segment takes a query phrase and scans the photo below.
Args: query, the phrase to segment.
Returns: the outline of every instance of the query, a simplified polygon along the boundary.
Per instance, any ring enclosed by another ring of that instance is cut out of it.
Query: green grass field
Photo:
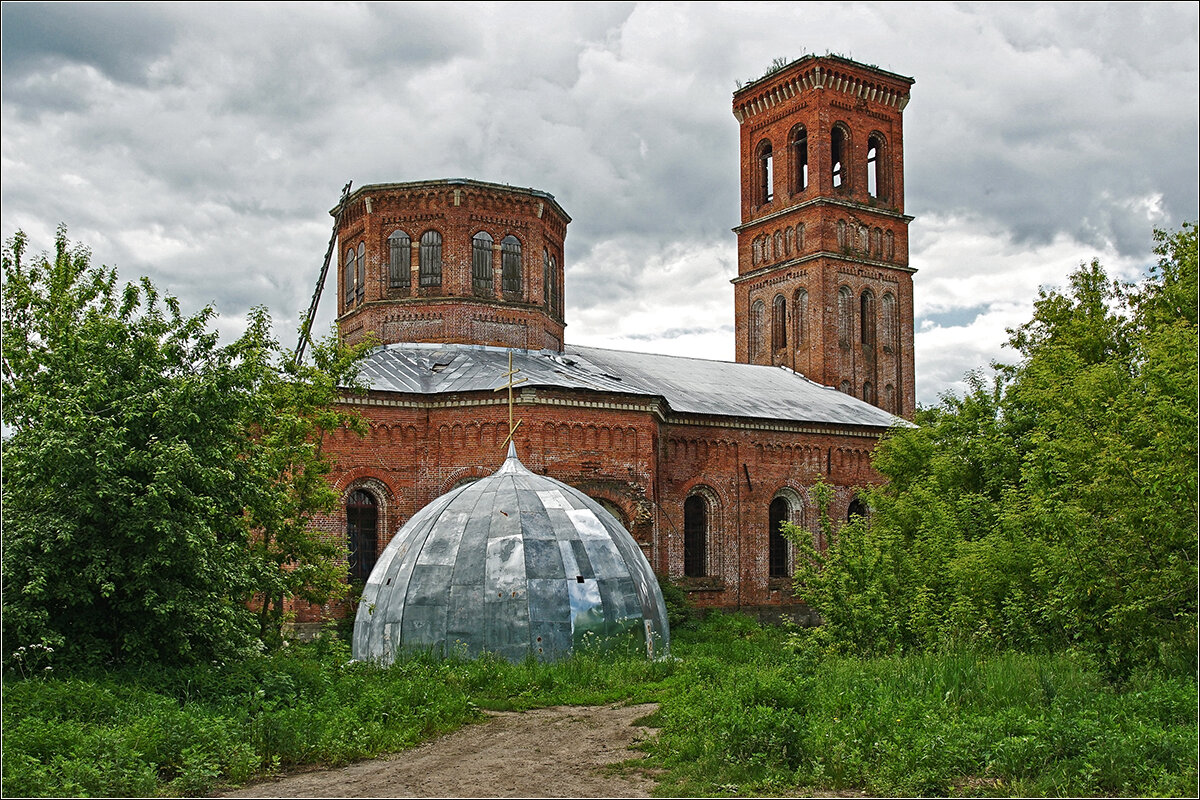
[[[798,645],[795,633],[731,615],[711,615],[707,621],[675,630],[672,659],[653,663],[626,655],[584,654],[552,665],[412,657],[387,669],[348,663],[348,649],[335,638],[238,663],[186,669],[144,668],[95,675],[5,677],[3,700],[3,795],[195,795],[297,764],[340,764],[407,747],[479,717],[481,708],[520,709],[546,705],[657,701],[659,737],[646,745],[650,765],[662,769],[660,793],[666,795],[793,794],[807,790],[859,789],[871,794],[1025,796],[1100,795],[1193,796],[1197,788],[1197,691],[1194,676],[1137,675],[1121,686],[1107,685],[1085,658],[1070,653],[1047,655],[963,651],[869,659],[825,656]]]

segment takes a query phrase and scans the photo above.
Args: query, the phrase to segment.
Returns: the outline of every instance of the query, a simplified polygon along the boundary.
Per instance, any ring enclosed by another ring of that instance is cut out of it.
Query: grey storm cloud
[[[129,280],[144,273],[192,307],[215,304],[224,333],[236,334],[250,306],[267,305],[286,344],[312,293],[340,186],[463,176],[551,192],[573,218],[566,244],[568,338],[581,344],[619,341],[678,349],[694,342],[700,356],[731,358],[735,227],[739,220],[738,127],[730,112],[735,85],[760,76],[774,58],[831,51],[917,79],[905,117],[906,211],[916,216],[911,237],[918,315],[918,393],[928,403],[962,373],[995,357],[1006,324],[1019,324],[1039,284],[1062,283],[1071,267],[1095,256],[1130,278],[1149,261],[1152,226],[1172,228],[1197,216],[1197,10],[1195,4],[961,4],[627,3],[133,4],[3,4],[3,236],[22,229],[47,247],[58,222]],[[317,325],[332,323],[332,303],[326,302]]]

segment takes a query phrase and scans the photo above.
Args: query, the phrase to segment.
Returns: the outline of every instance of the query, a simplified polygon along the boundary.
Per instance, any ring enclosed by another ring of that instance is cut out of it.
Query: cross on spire
[[[514,381],[513,377],[521,370],[513,368],[512,359],[512,348],[508,349],[508,370],[504,375],[507,379],[506,384],[493,389],[494,392],[507,388],[508,392],[508,417],[509,433],[501,447],[507,446],[512,440],[516,429],[521,424],[519,419],[514,425],[514,414],[513,387],[527,381],[524,377]]]

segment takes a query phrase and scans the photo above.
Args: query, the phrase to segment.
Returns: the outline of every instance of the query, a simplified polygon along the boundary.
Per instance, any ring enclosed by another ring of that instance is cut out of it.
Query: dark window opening
[[[359,304],[363,301],[365,293],[365,242],[360,242],[357,249],[356,268],[356,297]]]
[[[847,522],[852,522],[856,518],[866,518],[868,514],[868,509],[865,503],[856,497],[850,502],[847,515]]]
[[[849,349],[851,345],[851,340],[853,320],[853,300],[852,293],[849,287],[844,286],[839,289],[838,296],[838,338],[839,346],[843,349]]]
[[[876,345],[875,303],[873,293],[869,290],[863,290],[860,299],[860,339],[863,346],[872,348]]]
[[[357,490],[349,496],[346,507],[349,574],[352,581],[365,582],[370,575],[375,565],[377,556],[377,534],[378,514],[376,501],[371,494],[363,490]]]
[[[806,340],[807,329],[806,320],[808,313],[809,298],[808,293],[805,289],[798,289],[795,294],[794,308],[795,324],[795,346],[800,347],[804,345]]]
[[[403,231],[395,231],[388,237],[389,249],[389,288],[408,288],[411,284],[411,238]]]
[[[834,188],[840,188],[845,184],[846,180],[844,160],[845,160],[846,138],[844,130],[840,127],[834,126],[831,137],[831,166],[832,184]]]
[[[706,573],[706,542],[708,531],[708,504],[703,496],[693,495],[684,500],[684,576],[689,577],[703,577]]]
[[[442,235],[436,231],[427,231],[421,236],[419,252],[419,281],[421,287],[437,287],[442,285]]]
[[[472,238],[472,285],[474,294],[487,296],[493,294],[493,238],[487,232],[481,231]]]
[[[808,157],[807,134],[804,126],[799,126],[792,132],[791,143],[793,170],[792,180],[793,192],[802,192],[808,187]]]
[[[868,192],[871,197],[883,198],[886,192],[882,141],[878,136],[871,136],[868,140],[867,171],[868,179]]]
[[[502,291],[506,293],[520,293],[522,289],[522,274],[521,245],[518,239],[512,235],[507,235],[502,241]]]
[[[782,531],[781,527],[783,523],[789,521],[789,503],[784,497],[776,497],[769,506],[769,577],[774,578],[787,577],[787,540]]]
[[[773,166],[772,147],[770,142],[763,141],[759,146],[757,155],[759,184],[758,189],[758,199],[760,205],[770,202],[773,198]]]
[[[355,298],[355,281],[357,272],[356,267],[356,249],[352,247],[346,251],[344,265],[343,284],[344,282],[344,299],[347,307],[353,305]]]
[[[776,296],[773,302],[772,331],[772,347],[775,351],[786,349],[787,345],[786,300],[782,294]]]

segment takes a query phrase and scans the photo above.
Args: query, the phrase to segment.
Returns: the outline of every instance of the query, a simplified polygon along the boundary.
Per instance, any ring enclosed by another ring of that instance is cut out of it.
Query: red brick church
[[[367,395],[348,399],[370,424],[368,436],[338,435],[330,444],[344,506],[322,526],[348,541],[351,577],[363,581],[391,536],[422,507],[451,488],[494,472],[503,459],[509,416],[505,386],[509,354],[524,381],[514,390],[517,452],[526,466],[579,488],[608,508],[631,532],[655,570],[688,588],[696,604],[774,613],[795,605],[789,586],[793,553],[777,528],[786,519],[818,533],[810,489],[819,478],[836,487],[835,519],[856,512],[855,488],[881,480],[868,461],[878,438],[914,410],[912,272],[908,264],[908,216],[904,214],[902,116],[913,80],[835,56],[808,56],[741,88],[733,96],[733,114],[741,128],[741,224],[737,226],[738,274],[733,280],[737,363],[599,349],[565,341],[564,241],[570,218],[550,193],[472,180],[436,180],[362,186],[347,198],[338,228],[338,329],[347,342],[373,333],[382,343],[362,365]]]

